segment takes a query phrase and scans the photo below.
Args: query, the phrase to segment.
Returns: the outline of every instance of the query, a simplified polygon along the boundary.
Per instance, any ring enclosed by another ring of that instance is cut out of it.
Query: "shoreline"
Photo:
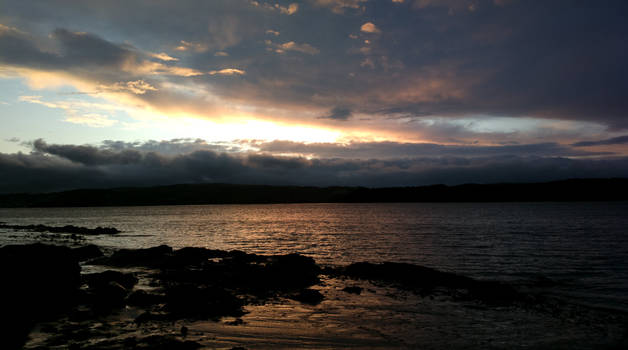
[[[287,204],[338,203],[488,203],[511,202],[581,202],[628,201],[628,178],[591,179],[573,179],[536,183],[501,183],[483,184],[437,185],[376,188],[340,186],[332,187],[281,186],[210,183],[184,184],[150,187],[137,187],[90,189],[77,189],[59,192],[0,194],[0,208],[106,207],[117,206],[203,205],[214,204]]]
[[[356,263],[339,267],[319,266],[313,259],[298,254],[268,255],[190,247],[176,250],[166,246],[143,249],[121,249],[105,256],[100,248],[90,245],[72,248],[39,244],[3,246],[0,251],[3,266],[19,266],[20,271],[8,272],[11,277],[13,323],[22,330],[12,334],[31,334],[21,344],[30,349],[61,348],[62,344],[88,349],[158,348],[179,349],[214,348],[290,348],[302,342],[305,347],[405,348],[433,343],[435,349],[444,345],[465,347],[487,339],[471,339],[467,342],[445,343],[441,340],[414,335],[419,324],[429,328],[421,318],[413,319],[416,312],[425,313],[431,318],[441,309],[462,314],[462,318],[490,317],[504,322],[503,317],[531,318],[576,336],[573,329],[587,330],[584,344],[600,346],[624,345],[628,341],[626,325],[628,314],[620,311],[596,310],[554,299],[501,282],[478,280],[417,265],[398,263]],[[533,340],[533,345],[579,344],[573,339],[541,338]],[[406,329],[399,337],[380,321],[381,317],[390,318]],[[351,314],[356,310],[376,315],[362,319]],[[452,316],[440,313],[440,318],[432,319],[434,325]],[[531,325],[521,325],[527,331],[542,332]],[[48,303],[63,306],[59,309],[45,308]],[[39,322],[18,324],[20,318]],[[599,326],[589,329],[594,319]],[[485,325],[476,332],[486,332]]]

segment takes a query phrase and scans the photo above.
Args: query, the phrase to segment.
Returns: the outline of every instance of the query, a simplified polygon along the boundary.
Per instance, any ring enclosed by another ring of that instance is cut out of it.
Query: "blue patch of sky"
[[[52,143],[69,143],[74,144],[97,143],[105,139],[133,140],[140,137],[138,130],[130,130],[124,127],[124,123],[130,123],[134,121],[123,111],[102,111],[78,110],[77,115],[92,113],[102,115],[117,122],[111,126],[95,127],[65,121],[70,116],[66,110],[59,108],[52,108],[41,104],[25,101],[24,96],[37,96],[36,100],[52,103],[59,103],[65,101],[70,101],[96,103],[107,103],[101,99],[87,95],[69,95],[65,93],[77,90],[70,87],[62,87],[54,89],[30,89],[23,78],[12,77],[0,79],[0,124],[4,126],[0,130],[0,152],[9,153],[30,150],[19,142],[15,142],[16,138],[25,143],[41,137]]]

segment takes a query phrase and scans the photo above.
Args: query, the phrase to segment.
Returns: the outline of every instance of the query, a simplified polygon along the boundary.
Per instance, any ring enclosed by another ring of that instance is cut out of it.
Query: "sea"
[[[425,300],[406,292],[393,292],[389,287],[358,282],[367,292],[359,296],[339,292],[348,281],[328,280],[321,287],[328,301],[310,308],[289,303],[252,307],[244,326],[236,327],[207,323],[192,326],[213,334],[227,346],[243,344],[247,346],[334,348],[341,347],[380,348],[505,347],[593,348],[621,342],[628,333],[621,325],[600,326],[599,322],[628,312],[628,202],[544,202],[540,203],[471,203],[301,204],[159,206],[141,207],[31,208],[0,208],[0,221],[17,225],[41,224],[54,226],[71,225],[90,227],[105,226],[117,228],[123,232],[117,235],[89,236],[84,243],[94,243],[106,251],[123,248],[146,248],[164,244],[177,248],[192,246],[264,254],[298,253],[312,257],[321,265],[337,266],[363,261],[412,263],[479,279],[501,281],[541,295],[568,309],[567,315],[541,311],[487,308],[448,300]],[[46,241],[46,236],[0,228],[0,245]],[[283,330],[288,323],[297,330],[295,334]]]

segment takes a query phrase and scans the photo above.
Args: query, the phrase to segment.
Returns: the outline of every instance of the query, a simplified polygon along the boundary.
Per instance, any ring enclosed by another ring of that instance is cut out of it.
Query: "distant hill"
[[[528,201],[619,201],[628,200],[628,179],[575,179],[543,183],[468,184],[454,186],[438,185],[411,187],[375,188],[355,187],[312,187],[222,184],[187,184],[152,187],[101,189],[85,189],[51,193],[31,194],[8,194],[0,195],[0,207],[59,207],[106,206],[175,205],[204,204],[250,204],[269,203],[382,202],[505,202]]]

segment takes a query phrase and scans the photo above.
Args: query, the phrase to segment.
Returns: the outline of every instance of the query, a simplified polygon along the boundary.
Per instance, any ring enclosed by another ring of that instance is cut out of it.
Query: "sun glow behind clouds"
[[[341,132],[337,131],[304,125],[290,125],[267,121],[257,120],[244,120],[225,122],[216,122],[204,119],[184,117],[173,119],[151,120],[148,124],[144,122],[131,123],[126,126],[129,130],[145,130],[146,127],[159,130],[168,130],[168,137],[193,137],[212,142],[220,141],[251,140],[267,141],[280,140],[309,143],[314,142],[335,142],[344,136]]]
[[[225,135],[229,135],[231,139],[243,138],[245,139],[280,140],[289,140],[299,142],[336,142],[343,134],[337,131],[301,125],[287,125],[271,122],[256,120],[251,120],[240,124],[226,124],[222,125]]]
[[[17,102],[35,104],[52,109],[60,109],[66,112],[65,122],[79,123],[89,127],[96,125],[88,123],[97,114],[103,117],[111,116],[109,125],[97,124],[101,127],[111,127],[120,129],[127,133],[129,139],[164,139],[193,137],[211,141],[256,140],[265,141],[282,140],[298,142],[334,142],[347,137],[346,132],[304,123],[291,123],[269,120],[250,111],[242,112],[242,106],[230,106],[226,103],[221,107],[205,112],[195,108],[190,109],[183,106],[161,110],[151,107],[137,99],[137,95],[123,91],[106,90],[98,91],[98,86],[73,77],[57,73],[38,72],[16,69],[12,73],[25,79],[20,84],[22,89],[27,91],[29,95],[20,96]],[[67,90],[79,92],[67,94]]]

